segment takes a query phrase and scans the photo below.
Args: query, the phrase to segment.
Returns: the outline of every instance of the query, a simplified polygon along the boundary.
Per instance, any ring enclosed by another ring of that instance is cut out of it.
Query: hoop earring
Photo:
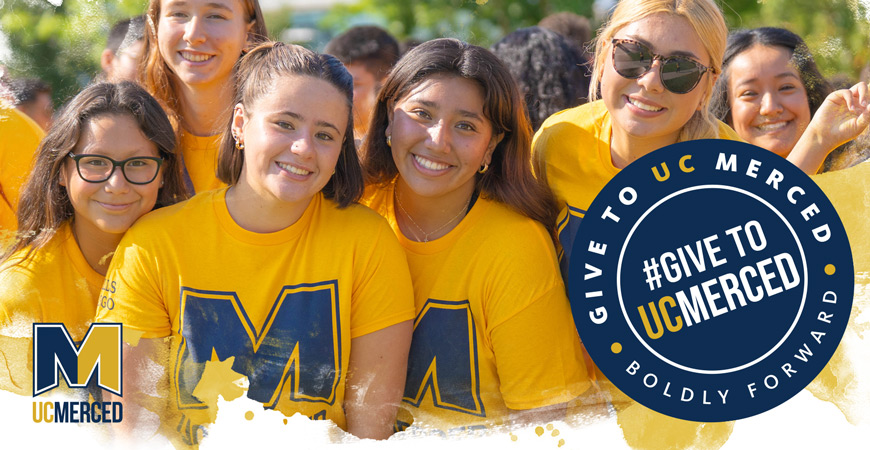
[[[388,135],[386,138],[386,143],[388,147],[391,147],[391,135]]]
[[[484,163],[478,171],[478,173],[482,174],[486,173],[489,167],[489,165],[488,163]]]
[[[236,139],[235,142],[235,148],[240,151],[243,151],[245,148],[245,144]]]

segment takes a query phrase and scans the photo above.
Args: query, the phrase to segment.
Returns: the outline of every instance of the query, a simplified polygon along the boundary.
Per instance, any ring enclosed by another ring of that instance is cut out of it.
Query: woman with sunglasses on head
[[[246,47],[266,39],[267,31],[258,0],[150,0],[146,13],[146,27],[142,84],[166,109],[180,137],[179,147],[183,158],[185,183],[191,192],[201,192],[225,186],[215,175],[223,121],[232,108],[232,69]]]
[[[613,176],[633,161],[659,148],[682,141],[707,138],[740,140],[731,128],[714,118],[707,108],[721,63],[726,41],[727,31],[723,16],[714,0],[621,0],[598,36],[596,42],[589,103],[556,114],[547,119],[534,137],[533,150],[537,174],[553,189],[561,209],[557,230],[562,249],[561,261],[563,277],[567,277],[567,269],[574,238],[583,216],[597,194]]]
[[[564,404],[583,393],[589,386],[580,352],[580,343],[562,283],[550,234],[555,218],[555,203],[549,190],[533,178],[530,161],[530,129],[519,91],[507,68],[490,51],[452,39],[435,39],[411,49],[393,69],[380,90],[364,150],[368,186],[365,203],[388,219],[405,252],[412,275],[417,313],[403,401],[416,423],[444,430],[508,422],[564,419]]]
[[[74,341],[80,342],[88,329],[99,301],[110,302],[112,286],[103,284],[103,279],[116,247],[127,230],[139,217],[155,208],[171,204],[186,197],[175,152],[175,137],[170,123],[160,106],[145,90],[133,83],[125,82],[118,84],[103,83],[87,87],[72,100],[55,121],[36,153],[34,168],[22,191],[18,213],[19,239],[0,258],[0,323],[13,333],[16,326],[24,326],[28,336],[34,322],[59,322],[65,325]],[[13,383],[30,396],[31,391],[24,388],[31,378],[25,374],[9,374]],[[3,351],[7,358],[30,354]],[[5,367],[26,367],[8,363]]]
[[[353,140],[352,104],[353,78],[337,59],[296,46],[269,42],[258,45],[241,59],[237,68],[235,107],[225,132],[217,174],[230,187],[202,193],[184,203],[160,211],[137,224],[120,245],[107,278],[114,288],[114,306],[100,305],[98,321],[121,322],[144,338],[125,353],[125,402],[141,387],[151,385],[147,370],[137,365],[154,355],[168,368],[170,389],[161,422],[178,429],[172,438],[196,445],[215,418],[217,396],[209,393],[236,389],[231,377],[224,383],[208,375],[218,362],[249,381],[248,397],[288,416],[298,412],[315,419],[329,420],[360,438],[387,438],[391,433],[403,384],[414,313],[410,277],[404,255],[384,219],[356,203],[363,190],[362,174]],[[125,426],[136,428],[142,421],[125,411]],[[172,351],[163,342],[169,336]]]
[[[781,28],[764,27],[732,32],[729,36],[724,58],[722,75],[716,84],[713,101],[713,109],[721,119],[733,127],[740,137],[750,143],[787,158],[799,144],[799,140],[806,134],[804,141],[812,144],[812,153],[823,157],[839,146],[853,139],[866,128],[870,115],[860,106],[868,97],[866,83],[861,82],[848,89],[835,91],[820,72],[804,41],[796,34]],[[808,173],[815,173],[819,164],[810,164]],[[825,169],[832,168],[833,161],[828,158]]]

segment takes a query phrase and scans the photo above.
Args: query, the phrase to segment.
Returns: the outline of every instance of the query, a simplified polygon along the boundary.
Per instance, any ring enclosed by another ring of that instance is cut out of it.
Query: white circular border
[[[661,360],[674,367],[687,371],[700,374],[714,375],[732,373],[754,365],[768,357],[784,343],[793,331],[800,318],[805,305],[809,281],[805,254],[799,238],[791,225],[779,211],[764,199],[752,193],[736,187],[715,184],[713,185],[701,185],[683,189],[669,195],[655,203],[640,216],[627,235],[618,259],[616,279],[617,296],[626,322],[634,335],[649,351]],[[735,368],[716,370],[707,370],[691,368],[674,362],[655,351],[640,335],[634,327],[627,313],[621,290],[621,269],[625,251],[633,234],[641,222],[655,209],[663,203],[679,195],[701,189],[722,189],[737,192],[753,198],[771,209],[786,225],[797,243],[801,258],[805,282],[800,307],[795,319],[781,340],[765,354],[755,360]]]

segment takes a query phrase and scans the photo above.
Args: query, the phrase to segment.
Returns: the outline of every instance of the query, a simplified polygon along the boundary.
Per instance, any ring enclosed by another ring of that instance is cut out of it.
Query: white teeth
[[[294,174],[301,175],[307,175],[311,173],[311,172],[294,166],[278,162],[277,164],[283,169],[288,171]]]
[[[183,59],[193,62],[200,62],[205,61],[213,57],[211,55],[195,54],[188,52],[182,51],[180,53]]]
[[[413,155],[415,159],[419,164],[425,168],[432,170],[444,170],[450,167],[449,165],[437,163],[428,159],[426,159],[417,155]]]
[[[664,108],[659,108],[648,105],[631,98],[628,98],[628,101],[633,105],[640,109],[647,111],[654,112],[660,111]]]
[[[777,130],[784,127],[789,123],[786,121],[782,122],[779,122],[767,124],[763,124],[756,127],[759,131],[764,132],[768,132]]]

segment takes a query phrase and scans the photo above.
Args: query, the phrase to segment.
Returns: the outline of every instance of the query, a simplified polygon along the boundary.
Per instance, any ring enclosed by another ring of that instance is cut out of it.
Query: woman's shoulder
[[[549,254],[553,246],[552,239],[543,224],[522,214],[503,203],[487,199],[481,199],[487,206],[484,217],[480,224],[481,230],[485,230],[487,244],[504,252],[527,254]]]
[[[558,112],[552,115],[546,119],[539,130],[538,134],[554,133],[560,131],[564,125],[572,125],[583,129],[587,129],[596,125],[600,125],[601,121],[609,114],[602,100],[592,102]]]
[[[130,230],[138,233],[143,230],[154,229],[164,229],[173,225],[182,225],[186,222],[188,227],[196,223],[200,223],[208,216],[207,212],[210,211],[218,197],[222,193],[224,189],[202,192],[189,199],[151,211],[138,219]]]
[[[358,230],[364,234],[379,230],[385,227],[390,228],[384,218],[370,207],[365,204],[365,200],[361,200],[361,203],[355,203],[343,208],[339,208],[338,204],[331,200],[324,198],[324,207],[323,209],[324,219],[333,225],[349,231],[352,228]]]

